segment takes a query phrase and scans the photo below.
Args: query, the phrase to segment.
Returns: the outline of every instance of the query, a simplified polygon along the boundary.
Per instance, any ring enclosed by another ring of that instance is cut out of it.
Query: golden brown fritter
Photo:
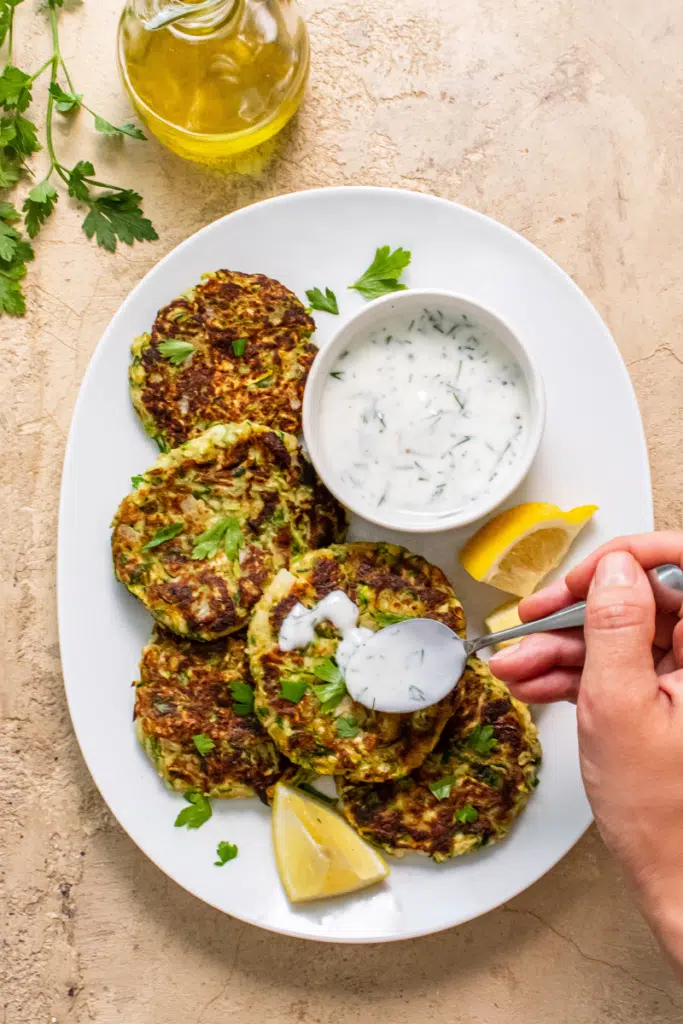
[[[200,284],[159,311],[150,334],[144,334],[133,342],[130,382],[132,400],[146,430],[167,451],[219,422],[235,422],[247,419],[293,433],[300,432],[302,395],[307,376],[317,350],[310,340],[316,325],[296,296],[280,283],[265,276],[221,270],[204,275]],[[193,347],[178,351],[176,364],[158,345],[170,341],[182,342]]]
[[[245,636],[237,636],[203,644],[181,639],[166,631],[157,629],[150,643],[143,649],[134,713],[137,735],[161,777],[175,790],[195,790],[212,797],[232,798],[258,796],[265,800],[267,792],[290,768],[262,727],[253,711],[253,690],[249,672]]]
[[[344,538],[347,513],[320,483],[293,436],[248,422],[218,425],[160,458],[145,474],[139,488],[123,500],[115,516],[112,549],[116,575],[145,605],[162,625],[181,635],[207,641],[238,631],[249,621],[251,609],[276,571],[302,552]]]
[[[457,707],[433,752],[410,777],[377,785],[360,785],[341,778],[336,781],[346,817],[362,836],[388,852],[399,855],[407,851],[423,853],[440,862],[503,839],[525,806],[536,784],[541,752],[538,736],[527,707],[512,698],[504,684],[493,677],[486,664],[473,657],[457,688]]]
[[[256,683],[256,712],[280,749],[294,762],[320,774],[343,774],[355,780],[378,781],[404,776],[421,763],[434,746],[454,708],[455,698],[450,695],[433,707],[402,715],[372,711],[352,701],[342,684],[331,702],[332,691],[319,689],[325,678],[340,675],[333,661],[341,636],[329,621],[317,626],[315,640],[305,648],[282,653],[277,640],[282,621],[297,601],[309,608],[335,589],[343,590],[360,609],[359,625],[375,630],[400,619],[424,616],[440,620],[462,635],[466,624],[462,607],[441,570],[398,546],[382,543],[360,543],[336,546],[307,554],[293,563],[290,571],[278,574],[255,609],[249,628],[250,667]],[[289,701],[281,692],[287,682],[299,683],[305,692],[298,702]]]

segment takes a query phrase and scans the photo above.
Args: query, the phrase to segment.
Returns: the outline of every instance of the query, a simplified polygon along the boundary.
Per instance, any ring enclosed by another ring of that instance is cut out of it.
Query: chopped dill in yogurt
[[[320,407],[321,437],[326,460],[342,488],[360,491],[369,510],[383,508],[412,514],[447,515],[461,510],[486,495],[492,485],[507,476],[527,446],[530,425],[528,392],[521,368],[507,348],[490,331],[471,322],[464,314],[454,319],[438,309],[425,309],[419,317],[392,320],[383,327],[356,340],[342,353],[326,379]]]

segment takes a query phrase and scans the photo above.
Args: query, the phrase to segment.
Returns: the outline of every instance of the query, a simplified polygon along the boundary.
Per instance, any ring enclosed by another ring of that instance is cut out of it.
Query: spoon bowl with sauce
[[[425,618],[410,619],[381,629],[368,638],[362,638],[345,665],[345,678],[347,690],[353,699],[376,711],[399,713],[414,712],[438,703],[456,686],[464,671],[467,659],[481,650],[492,645],[537,633],[584,626],[587,602],[581,601],[544,618],[471,640],[464,640],[442,622]],[[653,569],[648,574],[658,607],[669,612],[678,611],[683,603],[683,571],[679,566],[668,564]]]
[[[303,408],[303,431],[313,463],[329,490],[347,507],[365,519],[386,528],[418,533],[435,532],[465,526],[489,514],[519,486],[529,469],[539,447],[545,420],[545,400],[541,376],[530,354],[510,326],[496,314],[462,295],[434,290],[407,290],[375,300],[350,319],[317,355],[306,385]]]

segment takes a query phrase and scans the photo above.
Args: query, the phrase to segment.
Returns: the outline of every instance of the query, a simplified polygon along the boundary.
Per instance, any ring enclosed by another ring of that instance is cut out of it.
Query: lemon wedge
[[[273,804],[273,837],[276,861],[283,886],[290,900],[300,902],[344,894],[362,889],[386,878],[390,872],[383,858],[359,836],[335,810],[283,783],[279,783],[275,788]]]
[[[507,510],[494,517],[475,533],[460,551],[459,560],[467,572],[475,579],[519,597],[528,596],[548,573],[560,564],[576,536],[597,510],[595,505],[581,506],[566,512],[551,503],[527,502]]]
[[[518,601],[515,600],[505,603],[496,608],[485,618],[484,622],[488,633],[494,633],[520,625],[521,621],[518,612]],[[506,647],[519,643],[519,640],[512,639],[493,645],[494,650],[498,651]]]

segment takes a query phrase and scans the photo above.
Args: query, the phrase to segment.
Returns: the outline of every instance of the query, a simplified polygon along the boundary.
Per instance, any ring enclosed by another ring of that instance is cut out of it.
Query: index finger
[[[585,598],[598,563],[605,554],[611,551],[626,551],[631,553],[646,572],[659,565],[673,563],[683,567],[683,531],[664,531],[620,537],[608,542],[600,547],[578,566],[571,570],[566,577],[566,585],[577,598]]]

